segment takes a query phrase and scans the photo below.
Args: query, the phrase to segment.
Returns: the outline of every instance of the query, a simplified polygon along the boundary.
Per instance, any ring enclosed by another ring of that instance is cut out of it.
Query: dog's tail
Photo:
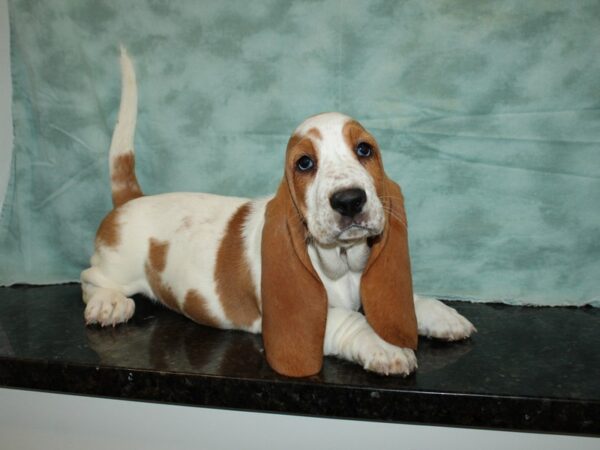
[[[135,70],[125,48],[121,45],[121,54],[120,61],[121,65],[122,81],[121,97],[117,123],[113,132],[109,155],[109,168],[111,180],[112,201],[115,208],[133,199],[143,195],[135,174],[134,139],[137,114],[137,90]]]

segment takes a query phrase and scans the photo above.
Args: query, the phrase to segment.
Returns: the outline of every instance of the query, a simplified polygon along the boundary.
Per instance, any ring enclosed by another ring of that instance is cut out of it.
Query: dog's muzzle
[[[365,205],[367,198],[366,193],[363,189],[357,188],[351,188],[335,192],[330,198],[330,206],[344,217],[353,218],[362,212],[363,206]]]

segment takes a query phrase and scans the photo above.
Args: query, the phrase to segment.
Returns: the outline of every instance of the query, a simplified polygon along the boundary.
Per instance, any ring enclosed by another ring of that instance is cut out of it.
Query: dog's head
[[[356,121],[342,114],[328,113],[311,117],[299,126],[289,140],[286,155],[285,177],[300,218],[306,225],[309,238],[322,245],[348,245],[355,241],[381,234],[385,223],[384,209],[381,201],[385,177],[380,152],[375,138]]]
[[[402,195],[399,186],[388,178],[384,170],[380,150],[374,137],[354,119],[338,113],[329,113],[310,117],[297,128],[288,142],[284,176],[275,196],[267,205],[262,240],[262,268],[261,276],[263,336],[267,358],[274,369],[286,375],[303,376],[317,373],[322,366],[323,343],[327,313],[327,296],[321,281],[314,269],[307,252],[308,242],[324,246],[347,246],[367,240],[371,248],[370,256],[361,278],[361,301],[368,321],[378,334],[388,342],[404,347],[416,347],[417,335],[413,301],[406,224]]]

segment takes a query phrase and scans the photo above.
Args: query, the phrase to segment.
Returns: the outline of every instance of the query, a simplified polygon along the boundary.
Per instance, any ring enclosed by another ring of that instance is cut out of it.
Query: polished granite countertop
[[[143,298],[136,299],[136,314],[128,324],[110,328],[84,325],[79,284],[38,287],[0,288],[0,386],[176,404],[366,420],[591,435],[600,435],[600,310],[591,308],[544,308],[451,302],[456,308],[476,325],[479,332],[469,340],[458,343],[445,343],[421,338],[418,352],[419,370],[407,378],[381,376],[364,371],[357,365],[327,357],[320,375],[302,379],[290,379],[274,373],[264,359],[261,337],[242,332],[216,330],[201,326]]]

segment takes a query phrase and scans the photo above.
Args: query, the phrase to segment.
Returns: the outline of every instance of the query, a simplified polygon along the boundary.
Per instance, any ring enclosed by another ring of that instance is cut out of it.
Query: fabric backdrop
[[[107,168],[108,146],[120,98],[119,43],[126,45],[137,67],[140,98],[136,151],[140,183],[145,192],[199,191],[255,197],[273,192],[281,178],[285,145],[291,131],[307,116],[336,109],[358,118],[377,137],[383,150],[386,170],[402,187],[406,195],[415,291],[445,297],[517,303],[600,305],[600,1],[461,1],[331,0],[319,1],[77,0],[11,0],[10,9],[15,143],[10,183],[0,223],[0,285],[18,282],[49,283],[76,280],[90,258],[96,226],[111,207]]]

